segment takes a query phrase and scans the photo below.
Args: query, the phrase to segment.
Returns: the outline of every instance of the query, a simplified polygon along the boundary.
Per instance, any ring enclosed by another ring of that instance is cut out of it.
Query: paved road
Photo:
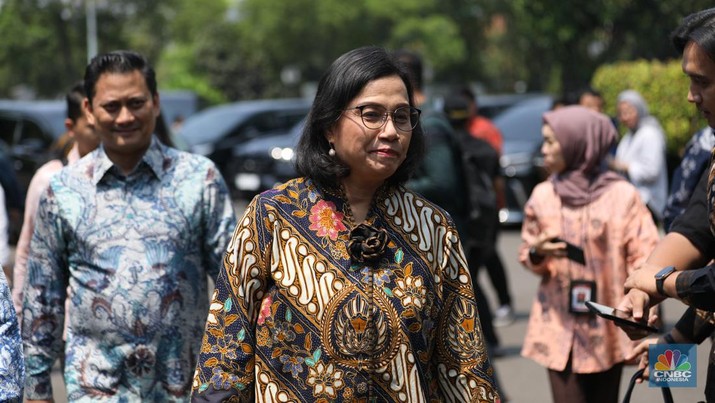
[[[499,247],[510,279],[517,319],[512,325],[497,329],[506,355],[495,360],[494,364],[498,372],[505,393],[512,403],[547,403],[551,401],[551,396],[545,369],[531,361],[520,357],[519,353],[525,332],[529,311],[538,283],[538,278],[521,267],[516,259],[515,252],[520,241],[518,230],[508,230],[503,232],[499,242]],[[707,341],[698,347],[697,372],[698,388],[673,388],[674,401],[679,402],[696,402],[702,400],[710,342]],[[649,403],[661,401],[659,389],[651,388],[641,383],[637,388],[631,400],[634,403]],[[667,328],[672,327],[684,310],[684,306],[678,302],[666,301],[664,318]],[[67,401],[64,392],[59,371],[54,371],[53,378],[56,403],[63,403]],[[491,287],[486,276],[480,278],[485,292],[492,303],[497,303]],[[625,367],[621,390],[622,397],[628,380],[635,371],[635,367]],[[243,211],[243,205],[237,205],[237,211]]]

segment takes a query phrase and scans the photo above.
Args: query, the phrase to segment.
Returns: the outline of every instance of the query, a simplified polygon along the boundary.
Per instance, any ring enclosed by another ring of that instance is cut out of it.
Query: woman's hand
[[[532,251],[538,256],[547,257],[545,256],[562,257],[566,257],[566,243],[559,240],[558,241],[557,234],[547,232],[543,232],[537,236],[535,242],[531,244],[530,249]]]

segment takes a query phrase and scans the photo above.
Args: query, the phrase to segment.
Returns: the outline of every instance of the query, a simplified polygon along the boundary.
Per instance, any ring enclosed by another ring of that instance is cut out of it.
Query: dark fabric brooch
[[[364,224],[360,224],[351,231],[350,236],[350,240],[348,246],[349,253],[354,262],[368,262],[376,260],[382,255],[386,248],[388,241],[388,236],[385,229],[377,229],[371,226]]]

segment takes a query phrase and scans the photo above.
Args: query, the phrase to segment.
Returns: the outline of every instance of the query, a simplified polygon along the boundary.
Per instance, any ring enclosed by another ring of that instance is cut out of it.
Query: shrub
[[[616,111],[616,100],[619,93],[624,90],[631,89],[638,91],[647,102],[651,114],[659,120],[666,134],[667,140],[667,151],[670,156],[679,155],[682,149],[693,134],[698,130],[706,125],[694,105],[687,101],[687,94],[690,80],[682,73],[680,59],[667,62],[638,60],[600,66],[593,75],[591,86],[601,92],[606,102],[606,113],[615,117]]]

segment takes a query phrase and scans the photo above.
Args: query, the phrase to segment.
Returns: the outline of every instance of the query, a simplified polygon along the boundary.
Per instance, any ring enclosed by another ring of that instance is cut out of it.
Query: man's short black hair
[[[715,7],[698,12],[689,15],[683,19],[679,27],[671,34],[672,42],[679,53],[683,53],[688,42],[692,41],[702,47],[713,61],[715,61]]]
[[[82,106],[83,101],[86,95],[83,81],[78,81],[80,82],[75,83],[70,90],[66,95],[67,112],[67,116],[72,122],[76,123],[79,118],[83,115]]]
[[[423,62],[421,56],[414,52],[404,49],[396,50],[393,55],[400,65],[405,70],[414,90],[423,91]]]
[[[156,77],[155,72],[144,56],[134,51],[122,50],[115,51],[95,56],[86,67],[84,81],[86,95],[91,106],[95,94],[96,84],[102,74],[107,73],[130,73],[136,70],[141,72],[146,82],[148,88],[153,96],[158,95]]]

